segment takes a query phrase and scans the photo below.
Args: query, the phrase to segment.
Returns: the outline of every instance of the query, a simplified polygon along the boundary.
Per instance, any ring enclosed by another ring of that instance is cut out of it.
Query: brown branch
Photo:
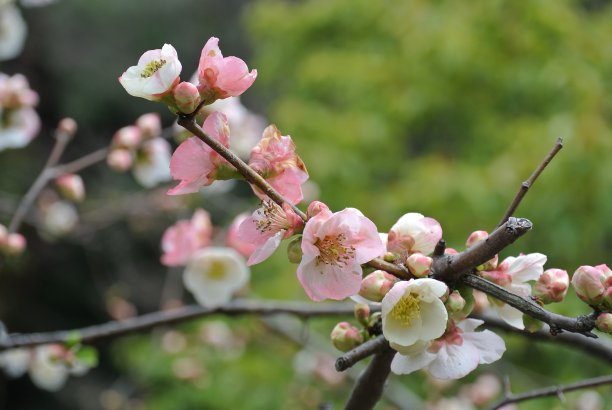
[[[224,306],[216,308],[208,308],[197,305],[191,305],[168,311],[160,311],[147,314],[121,321],[113,321],[80,329],[57,331],[41,333],[11,334],[0,337],[0,351],[12,348],[33,346],[51,343],[64,343],[74,339],[76,334],[81,342],[90,342],[100,339],[114,337],[130,333],[146,330],[156,326],[171,324],[215,314],[230,316],[253,314],[264,315],[289,314],[305,318],[320,316],[353,315],[354,304],[323,303],[314,305],[308,303],[273,301],[262,301],[236,300]]]
[[[590,331],[595,327],[596,314],[591,314],[574,318],[561,315],[547,311],[530,298],[525,298],[510,292],[502,287],[490,282],[485,279],[473,274],[468,274],[461,277],[461,281],[468,286],[481,291],[506,303],[524,313],[549,325],[551,334],[555,335],[565,330],[576,333],[579,333],[589,337],[596,338],[597,336]]]
[[[498,225],[499,227],[506,222],[513,214],[530,188],[534,184],[536,180],[556,155],[563,147],[563,138],[558,138],[553,147],[527,180],[522,183],[520,188]]]
[[[376,353],[389,346],[388,342],[382,334],[369,340],[353,349],[337,359],[334,366],[339,373],[348,369],[358,362]]]
[[[199,138],[236,168],[239,173],[249,182],[257,187],[266,194],[269,198],[280,206],[286,203],[291,206],[295,213],[301,217],[305,222],[307,218],[305,213],[288,201],[277,191],[260,175],[255,171],[241,159],[217,140],[207,135],[200,126],[196,123],[194,113],[187,115],[179,115],[177,123]]]
[[[507,393],[505,397],[492,405],[486,410],[496,410],[508,404],[516,403],[529,400],[550,396],[559,396],[561,393],[609,384],[612,384],[612,376],[601,376],[570,384],[546,387],[547,388],[538,389],[515,395]]]
[[[386,261],[380,258],[376,258],[365,264],[371,267],[377,269],[383,270],[401,279],[405,279],[406,280],[414,277],[410,272],[405,266],[392,263]]]
[[[487,314],[475,314],[470,316],[477,319],[485,320],[484,326],[508,332],[522,335],[530,339],[537,340],[565,345],[571,348],[577,348],[590,355],[606,361],[612,363],[612,344],[606,340],[598,339],[598,340],[575,333],[562,333],[554,336],[546,329],[542,329],[532,333],[526,330],[522,330],[514,327],[502,320]]]
[[[433,278],[449,283],[456,281],[462,275],[470,271],[489,260],[520,237],[532,229],[532,224],[528,219],[511,217],[504,224],[499,227],[485,240],[455,255],[443,255],[435,258],[432,266]]]
[[[363,410],[372,409],[376,404],[382,395],[385,383],[390,371],[390,365],[396,352],[387,345],[376,354],[364,372],[359,378],[354,386],[348,401],[344,408],[346,410]]]

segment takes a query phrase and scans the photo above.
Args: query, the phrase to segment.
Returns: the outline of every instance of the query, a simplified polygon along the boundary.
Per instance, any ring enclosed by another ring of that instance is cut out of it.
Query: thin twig
[[[570,384],[554,386],[538,389],[515,395],[506,393],[506,397],[505,397],[492,405],[486,410],[496,410],[508,404],[516,403],[529,400],[550,396],[557,396],[565,392],[579,390],[608,384],[612,384],[612,376],[601,376]]]
[[[506,303],[524,313],[549,325],[551,334],[555,335],[565,330],[576,333],[579,333],[589,337],[596,338],[597,336],[590,331],[595,327],[596,314],[591,314],[574,318],[561,315],[548,311],[531,299],[520,296],[509,291],[485,279],[473,274],[468,274],[461,277],[461,281],[468,286],[481,291]]]
[[[544,170],[556,155],[563,147],[563,138],[558,138],[553,147],[527,180],[523,182],[512,202],[499,223],[498,226],[500,226],[506,222],[514,213],[520,204],[523,198],[539,176]]]
[[[532,333],[526,330],[522,330],[507,324],[504,320],[483,313],[470,315],[474,318],[484,320],[484,326],[508,332],[519,334],[529,339],[538,340],[565,345],[571,348],[577,348],[590,355],[599,359],[612,363],[612,344],[607,340],[595,339],[574,333],[562,333],[554,336],[550,334],[549,330],[544,328]]]
[[[171,324],[202,317],[217,314],[232,316],[252,314],[262,315],[289,314],[305,318],[320,316],[338,316],[352,315],[354,308],[353,304],[326,303],[313,305],[308,303],[292,302],[236,300],[224,306],[215,308],[208,308],[197,305],[190,305],[185,307],[167,311],[160,311],[147,314],[121,321],[114,321],[78,329],[40,333],[19,334],[15,333],[0,337],[0,351],[12,348],[32,346],[51,343],[64,343],[74,339],[76,335],[81,342],[90,342],[100,339],[119,336],[130,333],[146,330],[159,325]]]
[[[280,206],[286,203],[291,206],[295,213],[301,217],[305,222],[307,218],[305,213],[288,201],[277,191],[260,175],[256,172],[240,158],[218,141],[207,135],[200,126],[196,123],[194,115],[180,115],[177,120],[178,124],[199,138],[236,168],[239,173],[249,182],[254,185],[266,194],[269,198]]]
[[[335,367],[338,372],[344,371],[351,367],[358,362],[376,353],[382,349],[389,346],[388,342],[382,334],[358,346],[337,359],[335,363]]]
[[[367,368],[355,384],[348,401],[344,408],[346,410],[365,410],[372,409],[376,404],[380,398],[383,392],[386,380],[390,372],[390,366],[396,352],[390,346],[384,346],[374,357]]]

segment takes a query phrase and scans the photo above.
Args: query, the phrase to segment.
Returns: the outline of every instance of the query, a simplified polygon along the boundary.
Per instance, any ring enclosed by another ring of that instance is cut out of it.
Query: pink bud
[[[377,302],[381,302],[384,297],[399,279],[383,270],[376,270],[368,275],[362,280],[359,295],[369,300]]]
[[[308,206],[307,210],[307,214],[308,218],[309,219],[313,217],[322,211],[329,211],[329,208],[323,203],[319,201],[314,201]]]
[[[565,270],[557,269],[548,269],[541,275],[536,283],[532,294],[539,299],[542,303],[547,304],[555,302],[561,302],[564,298],[567,292],[569,285],[569,276]]]
[[[369,305],[365,304],[357,303],[354,308],[354,314],[356,318],[362,325],[367,326],[369,321],[370,313],[370,309]]]
[[[488,271],[484,271],[480,274],[486,279],[500,286],[505,287],[509,287],[512,283],[512,276],[504,270],[500,270]]]
[[[189,82],[181,82],[174,88],[173,93],[176,104],[178,109],[183,113],[189,114],[193,112],[197,108],[201,101],[201,97],[197,87],[193,84]]]
[[[489,235],[487,231],[479,230],[481,231],[475,231],[471,233],[466,242],[466,247],[468,248],[478,243],[485,241],[488,237]]]
[[[82,179],[79,175],[75,174],[67,174],[60,175],[55,181],[56,185],[61,195],[67,199],[76,202],[81,202],[85,197],[85,191],[84,184]]]
[[[156,137],[160,135],[162,130],[161,121],[159,114],[155,113],[148,113],[140,116],[136,121],[135,126],[140,130],[141,134],[144,139]]]
[[[445,303],[447,310],[452,313],[458,312],[462,310],[466,305],[466,301],[461,295],[458,291],[454,290],[448,297]]]
[[[457,250],[453,248],[447,247],[445,250],[444,254],[447,255],[455,255],[459,253]]]
[[[122,148],[133,149],[138,147],[141,142],[142,138],[142,134],[140,129],[136,126],[132,126],[121,127],[114,135],[112,141],[112,146],[115,148]]]
[[[63,118],[58,124],[57,128],[58,132],[60,132],[71,137],[76,133],[77,129],[77,124],[75,120],[71,118],[67,117],[68,118]]]
[[[358,329],[351,325],[347,322],[340,322],[335,326],[330,335],[332,342],[337,349],[343,352],[351,350],[359,345],[364,341],[362,336]]]
[[[420,253],[414,253],[408,257],[406,263],[411,273],[418,278],[427,277],[430,273],[433,260],[431,257],[428,257]]]
[[[132,167],[133,162],[133,158],[131,153],[128,149],[112,149],[107,157],[107,164],[115,171],[120,172],[124,172],[128,170]]]
[[[0,249],[5,255],[16,256],[21,254],[25,251],[26,247],[26,240],[24,236],[18,233],[8,233],[5,240],[0,244]]]
[[[579,298],[591,306],[597,306],[603,302],[606,289],[605,282],[612,274],[605,264],[594,267],[590,266],[582,266],[578,268],[572,277],[571,283]]]
[[[595,324],[597,329],[603,332],[610,334],[612,334],[612,313],[601,313],[597,318]]]

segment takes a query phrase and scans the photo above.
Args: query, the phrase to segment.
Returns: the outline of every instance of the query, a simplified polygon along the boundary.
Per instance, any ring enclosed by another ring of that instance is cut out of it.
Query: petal
[[[362,270],[360,265],[355,265],[346,269],[339,269],[336,267],[318,263],[317,259],[314,258],[309,261],[303,259],[298,267],[297,272],[298,278],[307,294],[312,300],[317,301],[328,299],[341,300],[357,293],[360,288],[362,276]]]
[[[404,356],[399,353],[395,355],[391,364],[391,371],[396,374],[408,374],[426,367],[436,358],[436,355],[423,350],[420,354],[417,354],[409,356]]]
[[[496,334],[488,330],[485,330],[481,332],[466,332],[462,335],[465,343],[471,343],[478,351],[480,356],[479,363],[482,364],[486,364],[494,362],[500,359],[505,351],[506,347],[503,339]]]
[[[531,280],[537,280],[543,272],[543,266],[547,259],[546,255],[538,253],[532,253],[530,254],[520,256],[513,260],[508,269],[508,273],[512,276],[513,283],[522,283]]]
[[[208,116],[204,122],[202,128],[207,135],[213,138],[219,142],[226,147],[229,147],[229,140],[230,132],[227,117],[222,113],[218,112],[214,112]]]
[[[248,260],[247,265],[249,266],[260,263],[269,257],[279,246],[284,236],[285,230],[280,230],[274,235],[268,238],[266,242],[258,247],[251,255]]]
[[[421,314],[422,326],[420,330],[419,338],[422,340],[433,340],[443,335],[446,329],[448,315],[443,303],[439,300],[435,300],[430,303],[421,303]]]
[[[446,294],[448,288],[446,284],[440,281],[434,279],[428,278],[421,278],[415,280],[411,283],[409,291],[415,293],[419,295],[419,299],[425,302],[431,302],[441,297]]]
[[[212,150],[203,142],[196,137],[192,137],[181,143],[172,156],[170,164],[171,175],[175,179],[185,180],[188,183],[193,181],[200,180],[214,170],[215,166],[211,161],[211,154]]]
[[[519,329],[524,329],[523,318],[523,313],[518,310],[507,304],[505,304],[502,306],[497,308],[498,313],[501,318],[510,325]]]
[[[461,345],[445,344],[438,352],[434,361],[426,368],[433,377],[444,380],[457,379],[461,378],[473,371],[479,365],[479,354],[477,349],[472,344],[464,343]]]

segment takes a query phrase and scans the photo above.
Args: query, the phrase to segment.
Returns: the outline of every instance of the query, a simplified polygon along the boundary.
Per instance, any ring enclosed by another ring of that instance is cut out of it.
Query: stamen
[[[289,224],[286,215],[282,208],[272,201],[262,201],[262,207],[257,210],[257,217],[255,222],[257,230],[262,233],[273,231],[278,231],[282,229],[289,229]]]
[[[403,296],[395,305],[391,311],[390,315],[404,326],[410,326],[412,321],[420,316],[421,307],[420,306],[418,297],[417,297],[411,293]]]
[[[154,60],[148,63],[147,65],[141,74],[142,79],[143,78],[148,78],[155,74],[159,69],[165,65],[166,61],[166,60],[162,59],[160,60]]]
[[[320,253],[317,260],[325,264],[341,267],[347,266],[349,263],[355,256],[356,249],[352,246],[345,245],[347,238],[345,234],[341,233],[337,235],[329,235],[316,241],[315,244],[319,249]]]
[[[226,271],[225,266],[222,262],[218,261],[212,261],[210,266],[207,272],[207,276],[211,279],[216,280],[220,280],[226,277]]]

